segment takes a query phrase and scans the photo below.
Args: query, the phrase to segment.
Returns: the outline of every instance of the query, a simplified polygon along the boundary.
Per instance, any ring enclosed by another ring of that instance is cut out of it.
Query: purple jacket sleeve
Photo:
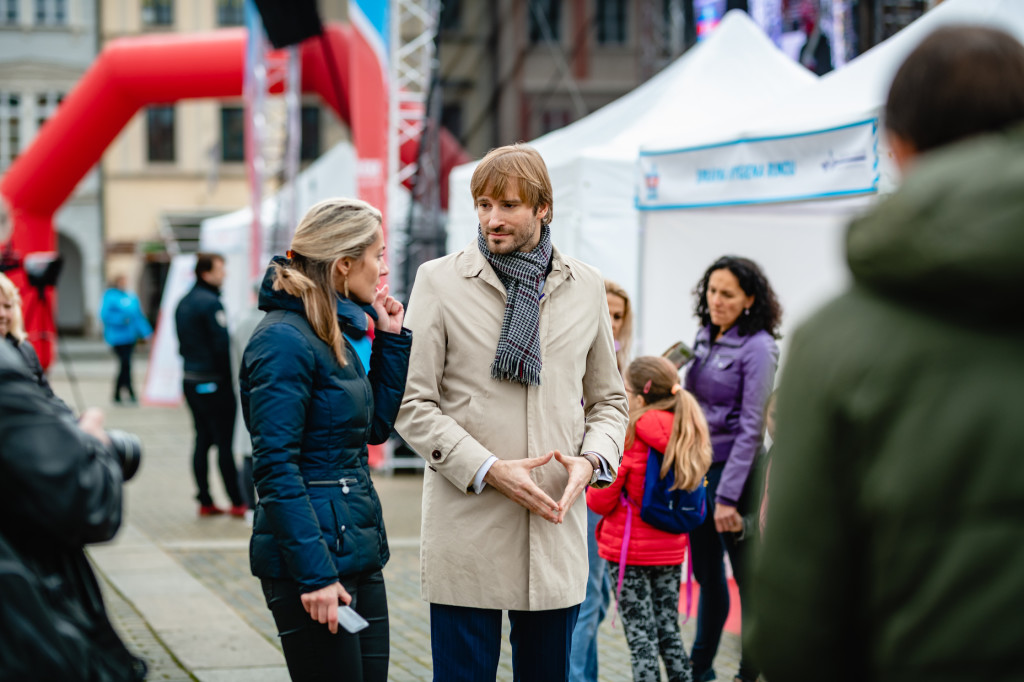
[[[764,407],[773,387],[778,361],[779,351],[774,339],[766,332],[758,332],[743,345],[741,358],[742,386],[742,399],[740,411],[739,430],[725,465],[715,501],[734,506],[738,503],[754,458],[763,440],[763,419]]]

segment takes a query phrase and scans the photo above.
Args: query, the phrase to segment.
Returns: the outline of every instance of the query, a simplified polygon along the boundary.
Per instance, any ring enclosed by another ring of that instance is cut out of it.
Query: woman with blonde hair
[[[49,384],[36,352],[28,339],[23,320],[20,293],[14,283],[5,275],[0,272],[0,337],[18,351],[28,369],[35,378],[37,383],[46,393],[49,398],[55,398],[55,394]]]
[[[369,474],[367,443],[382,443],[388,439],[404,393],[412,333],[402,327],[405,309],[378,282],[388,272],[380,211],[355,199],[331,199],[313,206],[299,223],[286,258],[275,257],[265,276],[258,305],[267,314],[254,331],[245,350],[240,373],[242,411],[252,439],[254,479],[258,493],[250,553],[252,573],[260,578],[266,601],[274,617],[292,680],[386,680],[389,660],[389,622],[382,568],[390,558],[380,504]],[[360,631],[339,627],[339,604],[349,605],[370,624]],[[376,320],[368,373],[357,350],[369,344],[367,314]]]
[[[621,286],[611,280],[605,279],[605,286],[608,305],[612,323],[612,329],[615,346],[617,365],[622,374],[629,363],[632,340],[633,320],[633,311],[629,295]]]
[[[644,356],[629,364],[625,379],[630,402],[630,418],[626,433],[625,452],[614,483],[605,489],[588,489],[587,506],[604,517],[597,531],[600,556],[607,560],[613,583],[618,583],[617,599],[631,653],[632,670],[635,682],[660,681],[658,657],[664,662],[670,682],[692,682],[693,671],[681,639],[678,612],[682,565],[688,549],[688,535],[669,533],[646,523],[638,513],[630,513],[629,505],[638,510],[644,497],[650,449],[662,453],[659,478],[663,479],[672,471],[675,483],[671,488],[692,491],[705,484],[704,477],[711,463],[711,445],[707,422],[700,407],[692,395],[681,388],[675,366],[663,357]]]

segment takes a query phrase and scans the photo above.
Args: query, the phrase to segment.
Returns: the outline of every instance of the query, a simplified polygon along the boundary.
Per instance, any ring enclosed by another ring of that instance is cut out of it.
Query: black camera
[[[111,442],[111,448],[117,456],[122,469],[123,480],[128,481],[135,475],[141,463],[142,449],[141,439],[136,435],[122,430],[112,429],[106,432]]]

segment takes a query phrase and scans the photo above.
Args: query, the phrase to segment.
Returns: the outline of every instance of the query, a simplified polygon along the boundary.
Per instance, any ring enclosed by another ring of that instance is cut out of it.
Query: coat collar
[[[457,262],[460,275],[466,278],[479,278],[492,286],[505,296],[506,291],[504,286],[493,269],[480,251],[475,239],[459,253]],[[553,244],[551,270],[547,276],[544,292],[545,295],[552,293],[559,285],[570,279],[575,279],[571,264]]]

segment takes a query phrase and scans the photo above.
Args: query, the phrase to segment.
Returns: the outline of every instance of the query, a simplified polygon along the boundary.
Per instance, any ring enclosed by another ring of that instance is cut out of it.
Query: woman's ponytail
[[[302,300],[307,320],[315,334],[331,347],[333,354],[342,366],[346,366],[347,362],[342,346],[342,334],[337,321],[336,295],[331,272],[333,264],[311,261],[295,253],[288,265],[277,264],[273,286],[273,290],[281,290]]]

